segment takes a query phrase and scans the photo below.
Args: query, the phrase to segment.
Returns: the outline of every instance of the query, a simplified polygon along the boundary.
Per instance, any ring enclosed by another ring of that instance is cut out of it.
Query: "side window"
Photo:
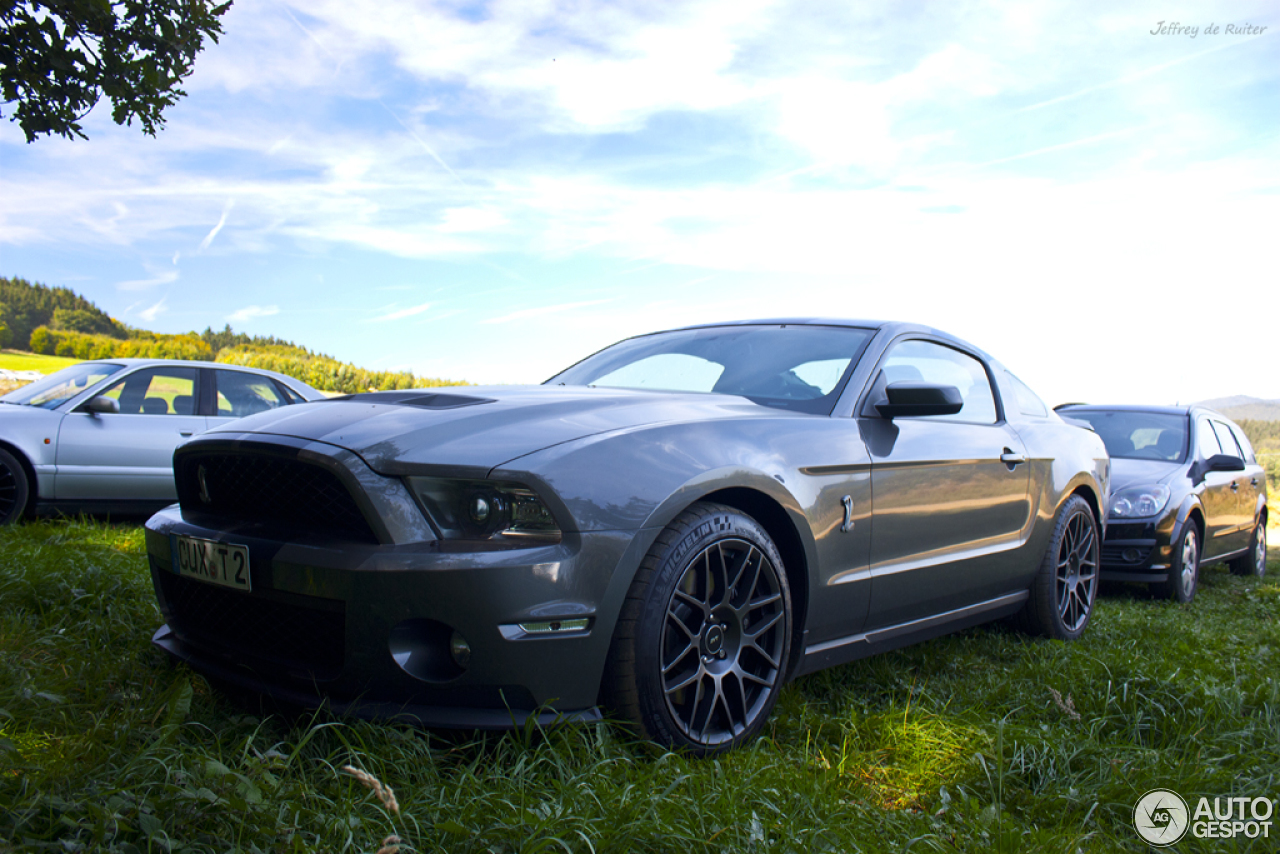
[[[286,403],[290,405],[305,402],[305,398],[289,387],[280,381],[276,380],[274,384],[277,389],[283,396]]]
[[[1253,448],[1243,430],[1237,425],[1233,423],[1227,425],[1244,454],[1244,458],[1246,462],[1253,464],[1257,462]]]
[[[195,392],[196,368],[163,367],[136,371],[108,388],[102,394],[115,400],[119,405],[121,414],[174,415],[195,415]]]
[[[219,369],[213,372],[216,377],[217,416],[238,418],[287,405],[288,401],[283,396],[271,378],[259,375]]]
[[[1197,421],[1197,438],[1200,458],[1206,460],[1215,455],[1223,452],[1208,419],[1202,418]]]
[[[965,353],[930,341],[908,340],[895,345],[882,364],[881,371],[887,383],[902,381],[913,381],[954,386],[960,391],[964,404],[960,412],[952,415],[930,418],[981,423],[993,423],[997,420],[995,403],[988,376],[981,362]]]
[[[1211,423],[1224,453],[1244,459],[1244,453],[1239,447],[1229,428],[1224,423],[1217,421],[1212,421]]]
[[[1006,371],[1005,375],[1013,389],[1019,411],[1025,415],[1045,417],[1048,413],[1047,407],[1039,397],[1027,386],[1010,372]]]

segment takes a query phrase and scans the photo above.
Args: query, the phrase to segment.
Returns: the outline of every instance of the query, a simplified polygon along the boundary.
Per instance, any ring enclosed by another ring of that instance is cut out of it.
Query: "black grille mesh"
[[[179,499],[184,510],[237,521],[273,524],[328,537],[338,537],[373,542],[377,539],[351,494],[334,473],[314,464],[265,454],[211,452],[180,455],[175,473]]]
[[[302,678],[333,679],[341,673],[345,642],[345,604],[339,601],[314,600],[314,607],[277,601],[258,595],[248,595],[158,570],[155,574],[166,607],[169,626],[179,639],[201,647],[219,650],[235,658],[269,662]]]
[[[1108,546],[1104,545],[1101,551],[1101,557],[1103,565],[1117,565],[1140,566],[1147,562],[1153,547],[1145,546]],[[1129,551],[1133,551],[1135,555],[1132,559],[1125,559],[1125,553]]]

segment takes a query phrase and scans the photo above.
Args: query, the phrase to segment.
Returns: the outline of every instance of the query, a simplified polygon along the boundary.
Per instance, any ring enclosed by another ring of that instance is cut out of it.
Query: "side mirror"
[[[1209,458],[1206,462],[1205,467],[1207,471],[1221,471],[1228,472],[1243,471],[1245,468],[1244,460],[1239,457],[1227,454],[1217,454]]]
[[[92,414],[118,414],[120,410],[118,402],[115,399],[100,395],[92,398],[76,409],[80,412],[86,412]]]
[[[885,418],[947,415],[959,413],[963,406],[963,400],[957,387],[914,381],[897,381],[889,384],[885,389],[888,402],[876,403],[876,410]]]

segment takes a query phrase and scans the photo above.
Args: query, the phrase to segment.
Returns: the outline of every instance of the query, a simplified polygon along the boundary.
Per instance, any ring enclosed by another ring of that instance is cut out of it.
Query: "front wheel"
[[[784,680],[792,633],[790,592],[780,554],[765,530],[753,518],[726,506],[700,502],[685,510],[664,530],[642,562],[625,601],[613,639],[604,684],[605,701],[652,741],[701,756],[732,749],[756,737],[776,703]]]
[[[1262,577],[1266,572],[1266,531],[1264,519],[1259,519],[1254,529],[1249,550],[1243,555],[1229,562],[1230,571],[1236,575]]]
[[[29,483],[24,469],[19,461],[11,454],[0,448],[0,525],[7,524],[18,521],[26,511],[29,497]]]
[[[1090,619],[1096,595],[1100,561],[1100,547],[1096,520],[1089,505],[1082,497],[1072,495],[1062,506],[1055,521],[1052,537],[1030,591],[1030,596],[1021,615],[1021,626],[1031,633],[1062,640],[1074,640],[1082,634]]]
[[[1184,523],[1175,547],[1167,581],[1151,584],[1151,592],[1158,598],[1171,598],[1180,603],[1189,603],[1194,599],[1198,586],[1198,578],[1200,550],[1198,529],[1192,519],[1187,519]]]

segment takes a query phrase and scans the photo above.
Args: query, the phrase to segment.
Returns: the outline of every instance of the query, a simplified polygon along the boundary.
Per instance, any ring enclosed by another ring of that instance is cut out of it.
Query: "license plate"
[[[251,585],[248,548],[242,545],[224,543],[182,536],[174,536],[175,571],[180,575],[223,586],[245,591],[251,591]]]

